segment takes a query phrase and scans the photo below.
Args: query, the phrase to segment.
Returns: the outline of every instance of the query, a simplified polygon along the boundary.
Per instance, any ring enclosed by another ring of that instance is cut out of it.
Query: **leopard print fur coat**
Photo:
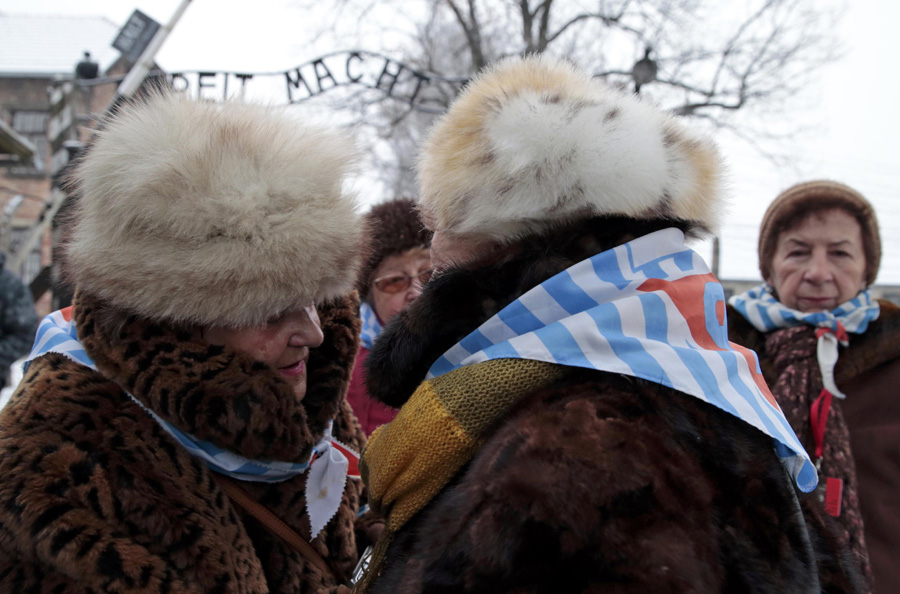
[[[309,355],[307,395],[298,403],[289,385],[272,369],[230,349],[191,341],[191,334],[131,317],[116,336],[103,335],[94,321],[99,302],[80,294],[74,305],[79,336],[101,374],[53,352],[33,361],[14,397],[0,416],[0,592],[62,593],[77,592],[236,594],[306,592],[326,593],[343,592],[357,557],[353,525],[362,489],[360,481],[348,480],[338,512],[312,544],[335,574],[328,577],[231,503],[213,478],[213,472],[177,444],[125,391],[177,428],[249,458],[306,460],[328,421],[334,419],[334,437],[359,452],[365,439],[344,398],[358,344],[357,299],[349,296],[319,308],[325,341]],[[305,512],[305,474],[280,483],[244,483],[244,489],[308,540],[310,528]]]

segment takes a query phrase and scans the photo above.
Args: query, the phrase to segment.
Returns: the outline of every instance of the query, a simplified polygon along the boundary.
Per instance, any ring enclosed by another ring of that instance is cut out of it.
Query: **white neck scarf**
[[[839,353],[838,345],[848,346],[849,342],[847,332],[861,334],[865,332],[870,321],[877,319],[880,313],[880,307],[877,301],[872,300],[870,290],[862,291],[854,298],[829,311],[805,313],[787,307],[775,298],[770,284],[764,283],[740,295],[733,296],[728,302],[758,330],[764,332],[806,324],[817,328],[817,357],[822,377],[823,387],[839,399],[847,397],[837,388],[834,378],[834,369]]]
[[[817,484],[816,470],[765,384],[754,352],[728,342],[723,289],[698,255],[685,246],[683,232],[673,228],[658,231],[584,260],[527,292],[442,355],[429,370],[429,379],[466,365],[497,358],[521,358],[620,373],[663,384],[712,404],[771,436],[778,456],[801,490],[809,493]]]

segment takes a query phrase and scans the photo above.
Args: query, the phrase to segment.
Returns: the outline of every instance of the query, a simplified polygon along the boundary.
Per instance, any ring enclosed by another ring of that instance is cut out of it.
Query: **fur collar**
[[[888,361],[900,358],[900,307],[885,300],[879,300],[880,314],[878,319],[870,323],[869,327],[863,336],[850,336],[850,346],[846,349],[842,349],[841,354],[835,369],[835,376],[838,381],[848,381]]]
[[[553,231],[533,234],[511,245],[508,251],[498,260],[469,269],[457,267],[444,271],[429,282],[421,296],[388,324],[367,358],[367,386],[371,395],[388,405],[397,408],[403,405],[425,376],[432,363],[449,348],[504,307],[538,284],[582,260],[657,230],[675,226],[690,235],[690,225],[682,221],[656,219],[648,221],[619,216],[604,216],[591,218],[558,227]]]
[[[352,351],[353,337],[341,336],[336,344],[323,343],[326,353],[311,351],[309,366],[309,389],[303,400],[298,401],[290,385],[269,367],[231,349],[192,341],[188,333],[132,315],[115,337],[104,335],[95,322],[96,309],[104,305],[95,298],[81,292],[75,299],[75,318],[80,339],[103,375],[121,386],[166,421],[198,438],[246,457],[296,462],[308,459],[312,446],[321,438],[326,422],[336,416],[346,383],[346,377],[337,378],[337,392],[334,379],[319,387],[314,378],[331,364],[337,366],[342,362],[341,351]],[[353,323],[348,323],[350,333],[354,330]]]

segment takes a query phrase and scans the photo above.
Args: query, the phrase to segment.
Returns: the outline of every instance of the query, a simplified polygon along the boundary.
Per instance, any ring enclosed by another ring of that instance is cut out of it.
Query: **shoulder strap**
[[[315,565],[324,575],[334,577],[333,573],[325,561],[315,549],[295,531],[275,515],[267,508],[253,499],[233,479],[218,473],[213,473],[218,484],[233,502],[256,519],[273,534],[280,538],[289,546]]]

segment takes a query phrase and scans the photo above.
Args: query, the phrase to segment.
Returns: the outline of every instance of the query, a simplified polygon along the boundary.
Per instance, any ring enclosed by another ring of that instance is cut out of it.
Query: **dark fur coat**
[[[333,592],[348,579],[357,558],[353,524],[359,505],[361,481],[348,480],[338,512],[312,544],[330,566],[337,579],[324,574],[230,502],[205,464],[187,454],[122,388],[178,428],[249,458],[306,461],[329,419],[334,419],[334,436],[354,449],[362,448],[364,437],[343,398],[358,344],[355,298],[341,299],[319,309],[325,342],[309,355],[307,393],[301,403],[275,371],[230,349],[191,342],[190,334],[131,318],[115,336],[104,336],[95,322],[96,303],[82,294],[75,303],[79,337],[103,375],[53,352],[32,362],[16,394],[0,418],[0,592],[70,593],[82,592],[223,594]],[[310,527],[305,511],[305,473],[281,483],[243,483],[244,489],[308,540]]]
[[[497,426],[473,458],[431,502],[396,533],[371,593],[464,592],[763,593],[856,592],[858,578],[807,496],[798,493],[774,452],[770,438],[719,409],[664,386],[612,373],[571,368],[558,380],[525,396]],[[671,224],[665,221],[647,222],[609,218],[591,220],[518,242],[515,253],[471,270],[453,269],[433,279],[420,298],[389,324],[368,361],[369,387],[374,396],[395,407],[404,404],[436,357],[525,291],[576,262]]]
[[[847,400],[833,399],[826,428],[822,474],[843,480],[842,506],[838,521],[842,528],[842,539],[853,548],[874,592],[885,593],[900,591],[900,566],[895,562],[900,546],[900,502],[897,497],[900,481],[900,400],[897,393],[900,382],[900,308],[888,301],[880,301],[880,318],[870,323],[865,334],[849,334],[849,346],[841,348],[835,371],[835,383],[847,396]],[[760,332],[735,310],[729,307],[728,314],[730,339],[754,349],[758,354],[764,376],[771,387],[788,386],[775,394],[788,420],[808,452],[813,453],[815,448],[810,422],[810,406],[822,389],[821,375],[816,360],[817,341],[814,328],[806,326]]]

